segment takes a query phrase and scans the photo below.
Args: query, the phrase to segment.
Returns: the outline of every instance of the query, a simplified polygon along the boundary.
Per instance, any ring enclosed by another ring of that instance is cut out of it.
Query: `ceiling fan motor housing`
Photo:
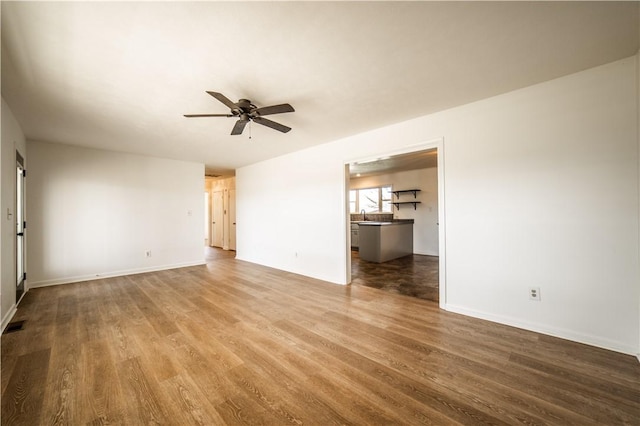
[[[251,101],[247,99],[241,99],[235,104],[239,107],[242,112],[247,113],[251,112],[252,109],[256,109],[257,107],[251,103]]]

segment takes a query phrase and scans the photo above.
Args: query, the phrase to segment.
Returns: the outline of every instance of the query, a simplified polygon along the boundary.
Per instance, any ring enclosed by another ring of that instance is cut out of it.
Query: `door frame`
[[[437,150],[438,200],[438,221],[439,225],[438,229],[439,261],[439,307],[446,310],[446,231],[445,186],[444,160],[445,150],[444,137],[432,139],[415,145],[407,146],[398,150],[381,152],[375,155],[370,155],[363,157],[354,158],[344,163],[344,186],[345,224],[344,228],[345,236],[345,254],[346,261],[345,276],[347,285],[350,285],[352,280],[351,273],[351,247],[350,234],[351,228],[350,224],[349,195],[350,186],[349,165],[355,162],[360,162],[373,161],[380,158],[426,150],[435,148]]]
[[[15,265],[16,305],[26,293],[26,217],[25,211],[26,203],[25,197],[26,183],[26,171],[22,155],[16,149],[16,175],[14,205],[14,227],[16,234],[14,242],[15,246]],[[17,243],[19,238],[21,239],[21,244]],[[17,175],[20,170],[20,177]]]
[[[212,198],[210,190],[204,190],[205,201],[204,199],[205,231],[205,246],[207,247],[211,245],[212,229],[212,217],[211,212],[212,208]]]
[[[227,207],[229,228],[228,229],[228,250],[236,251],[236,192],[235,188],[228,188],[228,202]]]

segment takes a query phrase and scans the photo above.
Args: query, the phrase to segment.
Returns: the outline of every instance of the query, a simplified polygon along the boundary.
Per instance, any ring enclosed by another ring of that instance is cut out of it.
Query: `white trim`
[[[542,324],[527,321],[523,321],[517,318],[484,312],[453,305],[446,305],[443,309],[452,312],[505,325],[527,330],[580,343],[605,349],[630,355],[636,355],[637,349],[632,346],[616,341],[608,339],[604,339],[598,336],[576,332],[572,330],[562,328],[552,327]]]
[[[205,265],[207,263],[203,261],[199,261],[195,262],[189,262],[151,267],[133,269],[99,274],[59,278],[55,279],[32,282],[29,288],[34,288],[58,285],[100,279],[136,274],[140,273],[153,272],[171,269],[193,266]]]
[[[350,285],[352,280],[351,270],[352,266],[351,261],[351,233],[350,210],[350,199],[349,201],[350,190],[349,161],[343,165],[343,175],[342,196],[344,203],[344,209],[345,213],[343,217],[344,222],[343,227],[345,229],[346,251],[345,260],[346,266],[344,276],[344,283],[339,283],[343,285]]]
[[[20,295],[20,299],[16,302],[16,306],[18,306],[23,299],[27,293],[28,292],[28,288],[26,286],[26,279],[25,282],[25,287],[23,292],[21,296]]]
[[[396,149],[392,151],[387,151],[379,152],[374,155],[370,155],[366,157],[357,157],[348,159],[344,161],[345,165],[356,162],[362,163],[376,161],[381,158],[411,153],[428,149],[437,148],[439,143],[442,143],[444,137],[438,137],[419,143],[405,146],[402,148]]]
[[[17,304],[13,304],[15,305],[12,305],[7,314],[2,318],[1,327],[1,332],[5,332],[4,331],[6,327],[10,322],[12,318],[13,318],[17,311]]]
[[[445,153],[444,144],[444,138],[440,138],[436,143],[437,153],[438,193],[438,247],[439,265],[438,269],[439,277],[439,305],[441,309],[445,309],[447,300],[446,283],[446,273],[447,269],[446,264],[446,226],[445,191],[445,164],[444,157]]]
[[[638,217],[639,221],[638,226],[638,247],[640,247],[640,48],[636,54],[636,59],[635,63],[636,67],[636,108],[637,118],[636,125],[637,149],[636,153],[637,167],[638,193]],[[638,315],[638,326],[639,324],[638,333],[639,337],[638,342],[638,346],[636,350],[637,357],[640,362],[640,296],[637,304],[639,304]],[[638,281],[640,281],[640,265],[639,263],[638,272]]]

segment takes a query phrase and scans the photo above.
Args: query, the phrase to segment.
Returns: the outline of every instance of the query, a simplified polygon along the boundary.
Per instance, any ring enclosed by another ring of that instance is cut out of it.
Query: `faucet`
[[[361,213],[363,217],[363,221],[366,221],[366,213],[365,209],[362,209],[360,213]]]

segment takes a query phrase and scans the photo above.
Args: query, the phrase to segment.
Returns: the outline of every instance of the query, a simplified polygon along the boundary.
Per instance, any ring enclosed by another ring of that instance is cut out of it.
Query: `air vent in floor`
[[[21,321],[10,322],[5,329],[3,334],[6,334],[22,330],[25,322],[25,320],[21,320]]]

